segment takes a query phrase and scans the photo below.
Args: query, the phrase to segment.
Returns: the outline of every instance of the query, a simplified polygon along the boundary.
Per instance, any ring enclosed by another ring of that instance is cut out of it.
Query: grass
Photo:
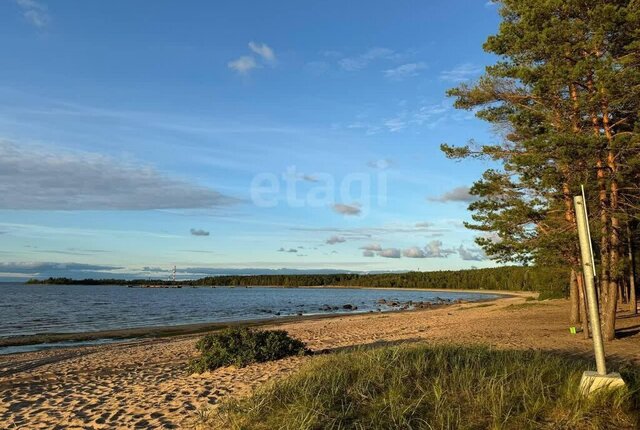
[[[294,355],[301,355],[307,352],[305,344],[299,340],[291,337],[284,330],[254,330],[244,327],[228,328],[205,336],[196,343],[196,347],[200,353],[200,356],[192,360],[189,365],[190,372],[199,373],[216,369],[220,367],[233,365],[243,367],[252,363],[276,360]]]
[[[456,309],[459,311],[481,308],[493,306],[493,303],[484,303],[486,304],[481,304],[473,306],[463,307]]]
[[[512,304],[511,304],[505,307],[506,310],[516,310],[527,309],[535,307],[546,306],[547,304],[542,302],[536,301],[528,301],[524,303]]]
[[[557,290],[540,290],[539,293],[537,300],[541,301],[551,299],[561,299],[567,297],[563,291]]]
[[[297,373],[261,388],[248,398],[224,402],[200,424],[206,428],[268,430],[347,429],[634,429],[640,425],[638,393],[640,374],[636,368],[619,368],[631,389],[587,398],[578,395],[578,386],[582,371],[590,367],[587,361],[538,352],[504,351],[480,347],[430,346],[421,344],[358,350],[316,357],[307,362]]]

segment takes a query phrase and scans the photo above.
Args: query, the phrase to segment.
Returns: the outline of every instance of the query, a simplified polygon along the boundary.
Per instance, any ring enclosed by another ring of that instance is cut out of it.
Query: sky
[[[496,59],[481,50],[486,37],[496,32],[500,20],[495,6],[484,1],[289,1],[177,2],[169,0],[88,2],[64,0],[3,0],[0,4],[0,264],[0,281],[52,276],[89,277],[167,277],[174,264],[181,279],[220,273],[254,273],[272,271],[365,271],[446,270],[494,266],[473,241],[479,232],[465,229],[462,222],[470,220],[468,188],[488,166],[484,162],[447,160],[439,144],[465,145],[470,139],[486,144],[496,139],[488,126],[466,111],[456,110],[445,90],[474,80]]]

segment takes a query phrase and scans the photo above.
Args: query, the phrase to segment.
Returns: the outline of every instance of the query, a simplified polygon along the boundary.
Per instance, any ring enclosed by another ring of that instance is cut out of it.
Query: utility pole
[[[602,389],[615,389],[625,387],[625,383],[618,373],[607,373],[606,366],[604,346],[602,338],[597,294],[595,284],[595,267],[587,210],[584,195],[584,189],[582,189],[582,195],[574,197],[574,203],[581,255],[589,317],[596,361],[597,372],[587,371],[583,374],[580,386],[581,391],[586,394]]]

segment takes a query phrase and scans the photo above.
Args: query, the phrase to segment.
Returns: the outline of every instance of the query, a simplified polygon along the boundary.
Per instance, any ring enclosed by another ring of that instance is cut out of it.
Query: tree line
[[[195,280],[179,281],[175,283],[185,286],[234,286],[238,287],[261,286],[303,287],[308,286],[343,286],[381,288],[419,288],[518,291],[538,291],[545,297],[562,297],[568,294],[564,280],[567,270],[563,268],[548,268],[509,266],[494,268],[448,271],[371,274],[326,274],[280,275],[212,276]],[[120,285],[142,285],[146,284],[169,285],[174,282],[163,280],[153,280],[91,279],[75,280],[68,278],[49,278],[44,280],[29,280],[33,284]]]
[[[449,91],[457,108],[474,111],[478,117],[490,123],[495,131],[496,142],[489,144],[470,143],[460,147],[443,144],[442,150],[453,159],[479,158],[491,161],[499,167],[486,170],[469,192],[478,198],[470,206],[473,221],[466,225],[483,233],[477,241],[487,254],[498,261],[568,267],[566,279],[571,300],[570,323],[586,322],[584,283],[581,270],[573,200],[584,184],[595,248],[604,337],[609,341],[615,337],[616,312],[623,307],[637,314],[637,295],[635,257],[638,242],[640,213],[640,0],[497,0],[502,20],[498,32],[487,39],[483,49],[499,58],[476,82],[463,84]]]

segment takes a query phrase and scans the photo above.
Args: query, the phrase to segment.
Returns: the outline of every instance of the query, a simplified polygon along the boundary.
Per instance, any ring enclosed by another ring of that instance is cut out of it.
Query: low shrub
[[[254,330],[246,328],[229,328],[216,333],[206,335],[197,342],[196,347],[201,355],[191,361],[189,367],[192,372],[199,373],[231,365],[242,367],[252,363],[276,360],[290,356],[306,354],[307,350],[303,342],[288,335],[286,331],[280,330]]]
[[[338,429],[565,429],[636,429],[640,427],[639,395],[640,373],[636,367],[619,368],[629,387],[627,391],[622,390],[586,398],[579,393],[578,387],[582,372],[592,365],[592,361],[533,351],[508,351],[477,347],[415,345],[360,350],[317,357],[305,364],[297,373],[259,389],[250,398],[226,400],[202,426],[217,429],[287,430]]]

